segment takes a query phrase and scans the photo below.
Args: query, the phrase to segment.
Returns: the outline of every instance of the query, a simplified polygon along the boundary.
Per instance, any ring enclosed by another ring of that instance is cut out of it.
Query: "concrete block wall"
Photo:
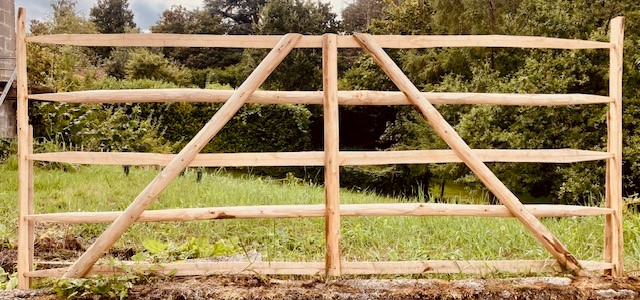
[[[16,62],[15,57],[15,5],[14,0],[0,0],[0,92],[4,88],[12,73],[15,67]],[[16,106],[15,89],[10,92],[8,96],[0,107],[0,138],[6,138],[15,137],[16,133]]]
[[[1,0],[0,3],[0,81],[6,82],[9,78],[15,66],[15,7],[14,0]]]

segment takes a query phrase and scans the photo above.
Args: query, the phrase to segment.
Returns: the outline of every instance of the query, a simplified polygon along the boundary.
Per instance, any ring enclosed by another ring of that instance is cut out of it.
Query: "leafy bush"
[[[18,283],[17,278],[17,273],[7,273],[1,266],[0,269],[0,290],[11,290],[16,288]]]
[[[152,117],[143,117],[141,107],[133,105],[115,106],[89,105],[76,105],[64,103],[41,102],[36,104],[36,112],[32,115],[37,125],[34,129],[35,135],[42,138],[38,142],[53,141],[62,147],[79,148],[90,151],[112,151],[169,152],[171,148],[170,144],[165,143],[158,124],[154,123]]]
[[[10,156],[16,154],[17,154],[17,140],[13,138],[0,138],[0,162],[1,162],[5,160]]]
[[[101,299],[126,299],[129,295],[129,291],[135,283],[139,281],[140,277],[136,275],[117,275],[109,276],[95,275],[88,278],[65,278],[56,280],[53,289],[56,293],[58,297],[63,297],[67,299],[74,299],[86,297],[91,299],[97,296]]]
[[[156,240],[145,240],[142,244],[145,250],[134,255],[132,259],[141,261],[168,262],[178,260],[183,260],[191,258],[206,258],[218,256],[226,256],[241,253],[242,248],[240,247],[238,238],[227,239],[221,239],[211,244],[208,239],[191,237],[187,242],[181,245],[176,245],[169,243],[163,243]]]
[[[150,79],[170,82],[180,86],[188,86],[191,82],[191,74],[189,70],[178,64],[165,58],[164,55],[155,53],[143,48],[142,48],[131,51],[129,60],[125,64],[126,79]]]

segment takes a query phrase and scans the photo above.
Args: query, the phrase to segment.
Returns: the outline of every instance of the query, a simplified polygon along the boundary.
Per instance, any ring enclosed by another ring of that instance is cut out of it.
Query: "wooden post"
[[[560,242],[519,200],[494,174],[469,147],[453,128],[421,93],[403,72],[369,34],[355,34],[354,38],[376,61],[390,78],[424,116],[435,131],[440,136],[487,187],[525,226],[542,245],[557,259],[559,263],[575,273],[582,276],[589,275],[588,271],[583,268],[580,263]]]
[[[338,103],[337,34],[324,34],[322,39],[323,55],[323,86],[324,96],[323,101],[324,123],[324,147],[325,195],[325,206],[326,264],[325,272],[329,276],[341,276],[340,242],[340,202],[339,179],[339,116]]]
[[[623,56],[624,26],[625,21],[624,17],[617,17],[611,20],[611,25],[610,38],[611,42],[610,55],[610,76],[609,80],[610,96],[613,100],[609,105],[609,109],[607,117],[608,125],[607,151],[614,156],[607,160],[606,175],[606,207],[614,209],[614,214],[606,216],[605,223],[605,261],[614,264],[613,270],[607,271],[610,275],[619,276],[623,276],[623,256],[622,213],[622,118],[622,90]]]
[[[96,240],[90,247],[69,269],[63,277],[84,277],[90,269],[104,254],[156,199],[159,195],[188,165],[204,147],[234,115],[251,95],[264,81],[294,47],[303,35],[297,34],[286,34],[263,60],[239,88],[235,91],[231,97],[196,135],[168,164],[161,172],[135,199],[130,205]]]
[[[33,221],[26,220],[25,216],[33,214],[34,210],[33,199],[33,170],[32,172],[33,162],[28,158],[32,152],[32,144],[30,134],[28,111],[28,99],[26,49],[26,44],[25,40],[26,32],[26,9],[20,8],[18,12],[16,48],[17,62],[17,115],[18,137],[18,166],[19,188],[18,231],[18,258],[17,262],[18,278],[18,288],[23,289],[30,289],[31,279],[25,276],[26,272],[32,271],[33,266],[34,244],[34,230]]]

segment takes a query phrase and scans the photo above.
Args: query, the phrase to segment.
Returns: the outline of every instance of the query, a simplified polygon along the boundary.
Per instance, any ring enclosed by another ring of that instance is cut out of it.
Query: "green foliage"
[[[129,295],[129,291],[141,278],[136,275],[117,275],[109,276],[95,275],[88,278],[67,278],[57,279],[54,284],[53,289],[57,296],[67,299],[77,299],[87,297],[97,296],[103,299],[127,299]]]
[[[33,118],[38,126],[34,127],[35,135],[44,138],[44,141],[53,141],[63,147],[75,148],[81,148],[88,151],[116,151],[167,152],[171,149],[171,145],[166,143],[161,137],[162,133],[158,124],[154,122],[152,117],[143,117],[141,107],[136,105],[113,106],[91,105],[77,105],[64,103],[46,102],[40,102],[35,105],[36,113],[32,114]]]
[[[252,25],[259,22],[258,14],[260,9],[269,1],[266,0],[204,0],[204,6],[207,13],[223,18],[225,22],[231,25],[228,32],[230,34],[253,34]]]
[[[0,290],[12,290],[16,288],[17,288],[18,282],[17,277],[17,273],[11,273],[13,274],[7,273],[1,266],[0,268]]]
[[[45,86],[58,91],[68,91],[77,89],[85,82],[94,80],[97,76],[98,70],[94,67],[95,57],[94,53],[89,49],[71,46],[61,46],[38,44],[30,44],[27,50],[28,54],[29,83],[33,86]],[[97,33],[96,29],[93,23],[79,16],[75,9],[76,2],[69,0],[57,0],[50,2],[54,13],[46,16],[43,20],[33,20],[30,26],[31,35],[39,35],[69,33]]]
[[[513,218],[413,217],[352,217],[342,219],[342,256],[352,261],[415,260],[461,259],[465,260],[554,259],[526,230],[519,221]],[[264,260],[279,261],[321,261],[324,256],[324,220],[320,218],[296,218],[292,219],[229,219],[219,222],[143,222],[135,224],[115,245],[119,248],[133,248],[137,252],[143,252],[142,242],[151,239],[180,246],[188,243],[193,237],[206,239],[210,243],[223,239],[231,240],[235,237],[247,252],[260,251]],[[35,169],[36,211],[46,213],[65,211],[110,211],[125,209],[131,201],[159,172],[152,168],[136,168],[126,177],[119,166],[90,166],[71,173],[54,170]],[[239,176],[220,171],[213,173],[205,173],[202,182],[195,182],[195,172],[189,171],[168,187],[151,209],[168,209],[182,207],[221,207],[241,205],[299,205],[324,203],[324,190],[321,186],[298,184],[250,176]],[[586,260],[602,260],[604,216],[575,218],[545,218],[541,221],[574,253]],[[16,170],[5,164],[0,164],[0,182],[0,208],[4,213],[0,220],[15,237],[17,181]],[[640,265],[640,215],[629,213],[623,215],[625,238],[625,266],[627,270],[637,270]],[[341,203],[348,204],[370,203],[394,203],[417,200],[378,196],[372,193],[358,193],[348,190],[341,190]],[[473,199],[466,186],[447,183],[444,199],[459,198],[458,203],[482,203],[483,199]],[[105,224],[79,224],[73,230],[74,235],[91,241],[105,229]]]
[[[497,93],[578,93],[608,95],[608,54],[604,51],[582,50],[578,51],[507,49],[445,48],[440,49],[409,50],[390,53],[418,87],[425,91]],[[471,0],[440,1],[406,1],[389,2],[379,20],[374,21],[369,31],[380,34],[495,34],[528,35],[597,40],[607,40],[609,19],[617,15],[626,15],[628,24],[635,22],[640,12],[640,5],[635,1],[610,1],[600,2],[557,0],[552,1],[530,0],[503,0],[490,2]],[[606,144],[606,106],[557,107],[457,106],[439,106],[440,111],[472,148],[569,148],[603,150]],[[540,164],[494,164],[490,167],[513,191],[564,203],[585,202],[604,193],[603,163],[582,163],[566,165]],[[401,111],[382,137],[383,141],[401,149],[436,149],[447,147],[418,113],[408,108]],[[347,72],[342,86],[366,89],[390,89],[389,80],[368,57],[360,60]],[[638,64],[637,29],[626,31],[624,92],[626,99],[625,114],[636,105],[633,99],[638,97]],[[432,165],[429,170],[437,176],[480,187],[477,178],[462,164]],[[629,146],[637,146],[631,138],[636,116],[625,116],[625,152],[632,156],[637,152]],[[635,190],[633,166],[625,157],[625,193]]]
[[[205,148],[205,152],[297,151],[308,149],[310,144],[309,127],[310,112],[302,106],[296,105],[272,105],[246,104],[234,116]],[[162,108],[158,112],[162,117],[164,137],[170,141],[181,142],[181,147],[196,134],[221,106],[220,104],[197,103],[173,103]]]
[[[343,9],[341,14],[342,18],[342,28],[346,33],[363,32],[372,24],[373,20],[379,18],[385,5],[384,0],[356,0],[348,5]]]
[[[208,10],[203,10],[199,9],[189,10],[181,6],[173,6],[163,12],[161,18],[155,25],[151,27],[151,31],[155,33],[205,34],[227,34],[233,25],[225,21],[223,16],[213,13]],[[190,48],[173,47],[163,49],[163,53],[168,57],[183,64],[188,67],[200,69],[207,68],[224,67],[238,63],[241,56],[242,50],[238,49],[202,48]]]
[[[165,58],[162,54],[155,53],[143,48],[132,50],[129,54],[129,58],[125,64],[125,70],[126,78],[130,80],[144,79],[148,79],[173,83],[179,86],[186,86],[191,84],[191,74],[189,70]]]
[[[403,197],[415,197],[424,202],[429,199],[429,186],[431,174],[426,166],[422,165],[397,165],[382,168],[372,167],[346,166],[342,168],[340,176],[340,186],[357,191],[368,191],[387,195],[391,195]]]
[[[2,162],[6,160],[9,156],[17,154],[17,140],[13,138],[0,138],[0,162]]]
[[[152,89],[175,88],[179,87],[174,83],[168,82],[160,80],[146,79],[120,80],[114,77],[106,77],[99,80],[90,83],[84,88],[89,89],[97,90],[106,89],[112,89],[116,90],[123,89]]]
[[[270,105],[250,104],[244,106],[206,148],[207,151],[218,152],[282,151],[300,151],[309,149],[310,141],[309,127],[311,114],[305,107],[297,105]]]
[[[125,33],[127,29],[137,27],[133,20],[134,16],[133,12],[129,8],[128,0],[98,0],[90,10],[91,21],[95,24],[100,33]]]
[[[144,251],[136,253],[132,258],[133,260],[159,262],[168,262],[178,260],[183,260],[193,258],[209,258],[219,256],[227,256],[241,253],[242,249],[238,238],[225,239],[221,239],[211,244],[207,238],[201,238],[191,237],[188,241],[180,245],[175,245],[171,243],[163,243],[159,241],[151,239],[147,239],[142,242],[142,246],[144,247]]]
[[[259,22],[254,25],[254,31],[258,34],[269,35],[293,32],[318,35],[329,32],[337,32],[339,24],[336,20],[336,15],[331,12],[329,4],[325,3],[296,0],[274,0],[268,2],[259,12]],[[286,90],[320,90],[322,85],[322,49],[294,49],[274,71],[264,84],[267,89]],[[266,54],[265,50],[245,50],[243,58],[243,67],[248,70],[253,70]]]
[[[104,60],[103,65],[105,71],[107,75],[116,79],[125,79],[126,75],[126,71],[125,67],[130,58],[130,54],[133,49],[127,48],[115,48],[110,50],[107,59]]]
[[[83,18],[76,10],[77,1],[73,0],[52,0],[51,2],[52,14],[47,14],[43,20],[32,20],[30,26],[30,30],[33,35],[57,34],[70,33],[96,33],[97,31],[95,25],[90,21]]]

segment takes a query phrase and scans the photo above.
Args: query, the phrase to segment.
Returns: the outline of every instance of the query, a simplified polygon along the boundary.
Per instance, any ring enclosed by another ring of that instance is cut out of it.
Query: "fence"
[[[202,262],[164,265],[153,270],[178,275],[202,275],[220,273],[258,272],[265,274],[326,274],[330,276],[345,274],[474,273],[492,271],[553,271],[567,269],[578,275],[587,275],[592,271],[601,270],[614,275],[622,275],[622,205],[621,188],[622,112],[621,108],[623,17],[611,20],[611,42],[605,42],[517,36],[372,36],[368,34],[307,36],[292,34],[281,36],[232,36],[156,34],[69,34],[25,37],[25,9],[19,9],[17,34],[19,169],[19,247],[18,270],[20,288],[28,288],[33,277],[81,277],[98,273],[116,273],[124,271],[116,267],[94,264],[134,222],[188,221],[233,218],[299,218],[324,217],[326,224],[326,262]],[[27,91],[26,43],[40,43],[84,46],[201,47],[268,48],[272,50],[236,91],[224,91],[191,89],[90,91],[29,95]],[[525,94],[435,93],[421,93],[385,52],[382,48],[430,48],[434,47],[506,47],[572,49],[610,49],[610,96],[573,94],[567,95]],[[59,101],[75,103],[122,103],[133,99],[146,102],[221,102],[225,103],[195,137],[177,154],[67,152],[34,154],[27,110],[28,100]],[[340,220],[341,216],[445,216],[516,217],[557,260],[457,261],[351,262],[341,260],[340,253]],[[498,150],[470,149],[432,104],[477,104],[545,106],[595,104],[609,104],[607,152],[565,149],[519,150]],[[325,205],[288,205],[152,210],[146,210],[169,183],[187,166],[325,166]],[[339,165],[419,164],[463,161],[504,205],[468,205],[416,203],[340,205]],[[158,176],[138,195],[127,209],[121,212],[79,212],[36,214],[33,207],[33,161],[50,161],[67,163],[165,166]],[[198,154],[244,103],[280,103],[321,104],[324,108],[324,152]],[[606,208],[559,205],[523,205],[486,166],[484,162],[530,162],[567,163],[606,159]],[[446,150],[385,151],[339,151],[338,105],[409,105],[416,107],[451,148]],[[34,222],[88,223],[93,222],[112,223],[71,267],[37,270],[33,268]],[[605,261],[578,261],[554,236],[537,217],[561,217],[605,214]],[[323,48],[323,92],[255,91],[293,48]],[[370,54],[402,92],[358,91],[338,91],[338,48],[359,48]],[[148,270],[149,264],[130,264],[128,270]]]

